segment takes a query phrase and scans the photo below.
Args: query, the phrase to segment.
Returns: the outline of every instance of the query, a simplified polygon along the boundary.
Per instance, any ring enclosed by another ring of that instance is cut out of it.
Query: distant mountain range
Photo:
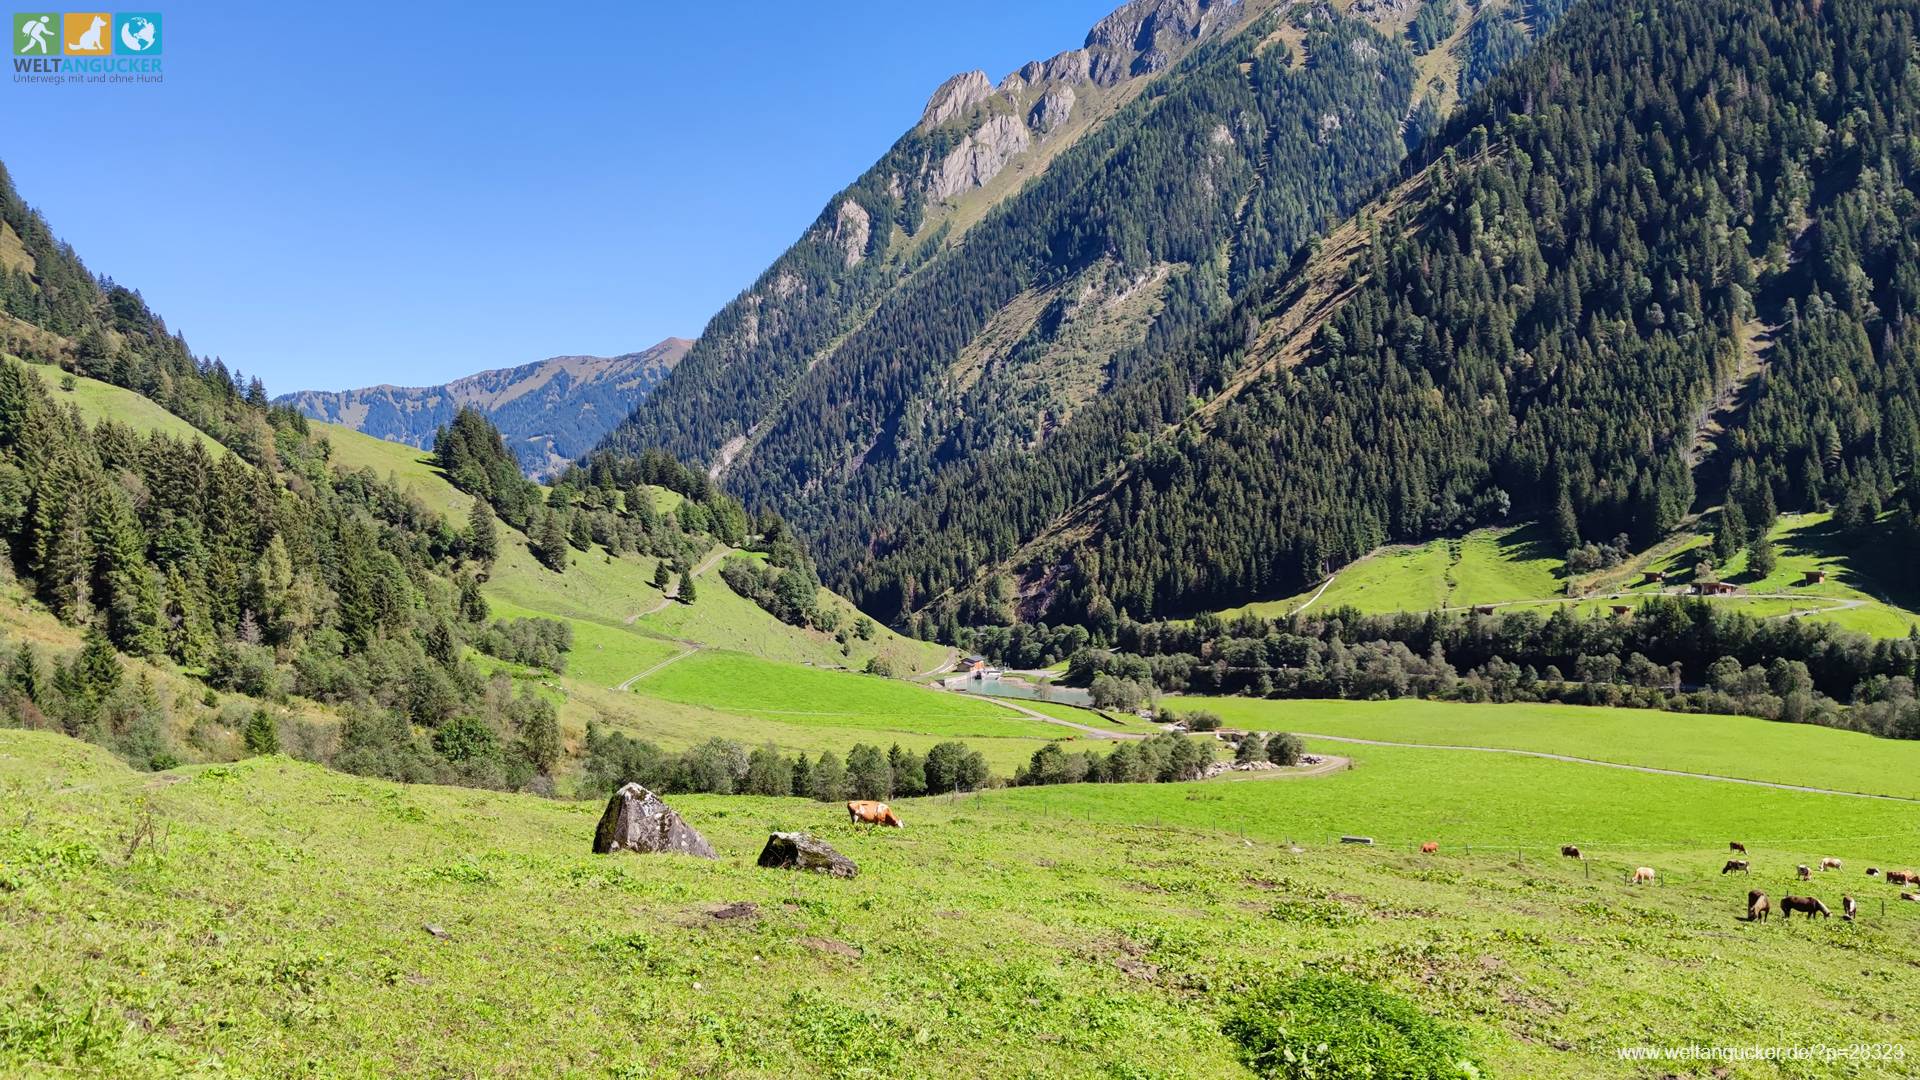
[[[384,385],[348,391],[301,391],[276,397],[276,403],[289,404],[311,418],[351,427],[373,436],[424,448],[431,446],[435,431],[450,421],[460,407],[471,406],[485,415],[506,437],[525,471],[537,477],[553,473],[591,448],[658,385],[694,344],[688,339],[669,338],[642,351],[612,357],[558,356],[516,367],[483,371],[439,386],[407,387]]]

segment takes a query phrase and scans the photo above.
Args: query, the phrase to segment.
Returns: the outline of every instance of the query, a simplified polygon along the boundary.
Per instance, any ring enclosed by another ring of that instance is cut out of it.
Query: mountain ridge
[[[384,384],[345,391],[298,391],[274,397],[275,404],[290,405],[312,419],[339,424],[378,437],[422,448],[429,446],[436,430],[450,421],[461,406],[477,408],[502,430],[526,472],[549,476],[584,453],[658,385],[693,345],[690,339],[670,337],[646,349],[609,357],[567,354],[512,367],[485,370],[437,385],[411,386]]]

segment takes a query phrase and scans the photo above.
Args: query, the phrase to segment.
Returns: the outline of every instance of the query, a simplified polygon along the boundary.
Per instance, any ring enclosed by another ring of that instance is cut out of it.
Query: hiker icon
[[[23,55],[36,49],[44,55],[49,54],[48,42],[50,15],[42,15],[37,19],[29,19],[23,22],[18,30],[26,41],[18,51]]]

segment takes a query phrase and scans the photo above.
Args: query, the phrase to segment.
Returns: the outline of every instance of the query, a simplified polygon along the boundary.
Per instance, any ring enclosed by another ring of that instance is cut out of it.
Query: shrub
[[[1370,984],[1342,975],[1310,974],[1264,987],[1241,1004],[1223,1025],[1226,1033],[1239,1047],[1243,1062],[1259,1076],[1322,1080],[1385,1077],[1407,1080],[1478,1077],[1481,1072],[1467,1055],[1464,1039],[1457,1031],[1420,1012],[1410,1001]]]
[[[1290,766],[1298,764],[1303,752],[1303,744],[1299,736],[1291,733],[1276,733],[1269,736],[1266,749],[1268,760],[1277,765]]]

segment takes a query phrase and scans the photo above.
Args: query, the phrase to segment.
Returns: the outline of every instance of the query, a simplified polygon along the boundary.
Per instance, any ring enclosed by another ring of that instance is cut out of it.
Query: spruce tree
[[[677,598],[681,603],[688,604],[694,603],[696,599],[696,588],[692,572],[689,570],[680,574],[677,592]]]
[[[470,511],[466,541],[467,552],[475,561],[490,565],[497,559],[499,540],[496,515],[488,502],[481,498],[476,498]]]

